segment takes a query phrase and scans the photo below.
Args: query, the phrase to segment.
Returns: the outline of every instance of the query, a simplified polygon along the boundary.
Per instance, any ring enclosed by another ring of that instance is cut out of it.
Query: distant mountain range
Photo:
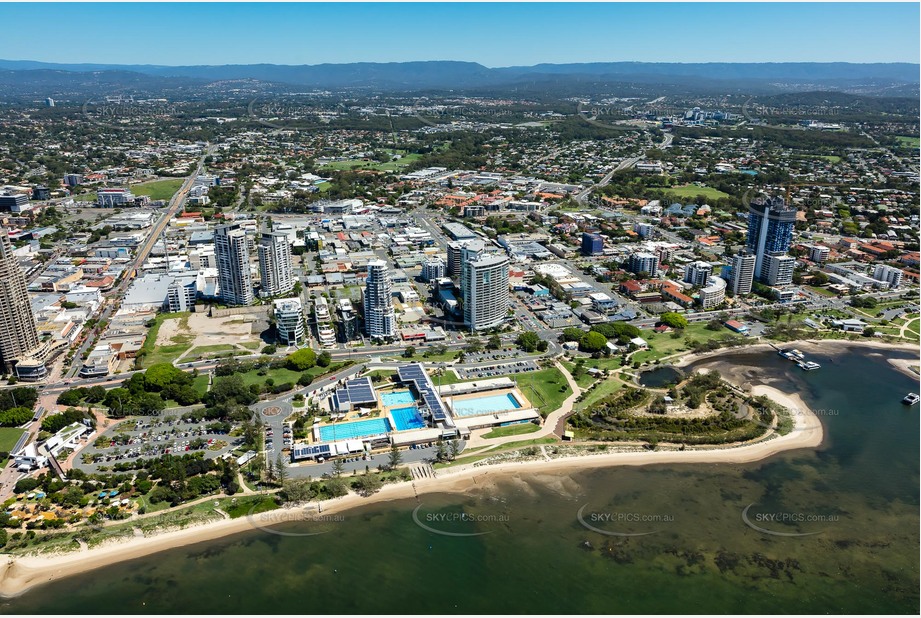
[[[0,83],[11,86],[17,83],[50,86],[57,81],[64,85],[119,82],[126,86],[145,84],[151,87],[166,83],[179,88],[185,79],[190,86],[224,80],[253,80],[270,83],[324,89],[367,88],[396,91],[423,90],[456,90],[517,87],[538,83],[551,83],[560,86],[602,82],[656,84],[758,85],[759,89],[776,91],[795,90],[810,86],[844,90],[869,87],[894,88],[919,83],[919,65],[907,63],[660,63],[628,62],[561,64],[490,68],[472,62],[444,61],[302,65],[255,64],[249,65],[201,65],[185,66],[47,63],[23,60],[0,60]]]

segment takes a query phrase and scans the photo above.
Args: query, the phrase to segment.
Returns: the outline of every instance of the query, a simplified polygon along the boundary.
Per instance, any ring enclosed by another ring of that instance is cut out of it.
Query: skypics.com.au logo
[[[806,530],[800,531],[800,523],[813,528],[817,526],[823,527],[840,521],[840,517],[835,514],[809,513],[802,511],[775,511],[765,512],[751,511],[756,503],[751,503],[742,510],[741,519],[745,525],[763,534],[778,537],[792,538],[797,537],[806,537],[820,534],[825,531],[821,529]],[[796,531],[784,531],[782,527],[795,527]]]
[[[97,100],[90,100],[85,102],[81,109],[84,118],[93,124],[111,129],[133,131],[138,131],[178,117],[181,111],[179,104],[163,99],[137,99],[129,95],[109,95]]]
[[[509,515],[502,513],[472,513],[465,511],[451,511],[423,512],[424,505],[419,504],[412,512],[413,522],[422,529],[434,534],[452,537],[472,537],[485,535],[494,532],[501,525],[507,525],[510,520]]]
[[[335,514],[325,515],[310,507],[274,510],[256,513],[256,504],[248,512],[246,517],[253,527],[268,533],[280,536],[295,537],[302,537],[323,535],[333,531],[333,525],[346,521],[343,516]],[[281,530],[277,526],[282,524],[286,524]]]
[[[672,514],[658,513],[644,513],[633,511],[585,512],[589,505],[585,504],[579,510],[576,517],[578,522],[588,530],[607,536],[626,537],[636,537],[645,536],[661,532],[663,525],[674,523],[675,518]],[[642,528],[642,530],[629,531],[637,528]]]

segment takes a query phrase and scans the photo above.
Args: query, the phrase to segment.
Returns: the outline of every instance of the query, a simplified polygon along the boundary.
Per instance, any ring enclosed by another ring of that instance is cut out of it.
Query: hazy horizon
[[[0,14],[6,24],[23,24],[21,28],[7,28],[0,43],[0,58],[67,64],[116,64],[172,66],[242,64],[308,65],[365,62],[386,63],[441,60],[478,63],[489,68],[532,65],[605,62],[752,63],[824,62],[879,63],[921,62],[918,3],[538,3],[279,4],[275,3],[196,3],[0,4]],[[42,44],[37,47],[34,28],[41,24]]]

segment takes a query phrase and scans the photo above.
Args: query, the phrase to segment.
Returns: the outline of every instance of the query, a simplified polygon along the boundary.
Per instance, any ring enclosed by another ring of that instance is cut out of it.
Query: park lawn
[[[707,323],[699,322],[688,325],[678,338],[673,338],[674,331],[663,333],[656,333],[650,330],[644,330],[640,336],[649,344],[650,349],[637,352],[631,357],[631,361],[643,363],[657,360],[670,355],[691,349],[685,344],[685,338],[690,338],[695,341],[702,342],[734,335],[728,328],[722,328],[716,332],[706,328]]]
[[[184,359],[184,362],[189,362],[222,353],[239,351],[236,346],[229,344],[213,344],[215,345],[199,346],[191,349]]]
[[[331,183],[327,181],[326,181],[317,185],[318,189],[318,192],[323,193],[327,192],[330,188],[331,187]]]
[[[93,193],[88,193],[75,196],[73,198],[75,202],[89,202],[96,203],[97,199],[97,192],[91,192]]]
[[[434,385],[449,385],[461,382],[463,382],[453,370],[445,370],[441,376],[430,374]]]
[[[519,435],[531,433],[538,431],[540,427],[533,423],[527,422],[529,423],[520,423],[496,428],[481,436],[486,439],[496,438]]]
[[[612,376],[602,380],[594,389],[584,396],[583,400],[575,404],[574,409],[579,410],[583,409],[603,400],[609,396],[615,393],[623,387],[624,383],[617,377]]]
[[[16,445],[18,441],[25,432],[21,429],[13,427],[0,427],[0,452],[9,453]]]
[[[649,187],[653,189],[658,189],[680,198],[695,198],[702,195],[705,199],[710,199],[714,200],[729,197],[729,195],[712,187],[700,186],[690,184],[671,187]]]
[[[808,289],[813,292],[826,297],[837,297],[837,293],[831,290],[824,288],[812,286],[807,286]]]
[[[176,313],[160,313],[155,317],[153,326],[149,329],[148,334],[139,352],[139,367],[144,368],[157,363],[166,362],[171,363],[189,349],[193,337],[191,334],[178,336],[179,341],[172,345],[164,346],[157,346],[156,342],[159,329],[163,322],[168,319],[187,320],[191,312],[178,312]]]
[[[138,196],[148,196],[152,200],[169,200],[181,187],[184,181],[184,178],[171,178],[132,185],[130,188],[131,192]]]
[[[245,385],[257,384],[261,385],[265,383],[266,379],[272,378],[275,384],[292,383],[296,384],[302,373],[285,368],[279,368],[277,369],[267,369],[265,375],[259,375],[259,370],[253,370],[239,374],[242,378]]]
[[[193,379],[192,386],[199,394],[203,396],[207,392],[208,386],[209,378],[208,374],[200,374]]]
[[[580,376],[576,377],[576,363],[568,361],[564,361],[562,364],[573,377],[578,386],[583,389],[588,388],[591,384],[595,382],[596,378],[587,372],[582,373]],[[589,367],[588,362],[583,367]]]
[[[911,148],[919,148],[921,145],[921,138],[914,136],[896,136],[896,138],[900,143],[903,146]]]
[[[538,409],[543,417],[560,408],[564,400],[573,393],[562,373],[555,366],[546,369],[520,374],[513,374],[500,377],[507,377],[516,381],[520,390],[529,400],[532,406]]]

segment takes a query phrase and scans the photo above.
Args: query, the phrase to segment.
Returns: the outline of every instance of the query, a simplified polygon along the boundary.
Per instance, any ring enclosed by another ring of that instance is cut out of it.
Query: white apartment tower
[[[220,226],[215,229],[215,255],[218,271],[219,296],[221,301],[229,305],[251,305],[254,299],[249,260],[249,253],[245,231],[237,223],[228,225]]]
[[[732,257],[731,264],[731,276],[730,289],[734,296],[744,296],[751,293],[754,276],[756,260],[756,255],[742,252]]]
[[[365,331],[370,338],[381,340],[394,338],[396,334],[396,324],[395,313],[392,300],[392,283],[386,262],[382,260],[371,260],[367,266],[367,276],[363,299]]]
[[[500,326],[507,316],[509,301],[509,261],[507,255],[497,254],[476,253],[464,256],[461,277],[461,288],[463,299],[463,312],[465,325],[473,331],[488,329]]]
[[[283,233],[270,232],[262,234],[257,248],[259,261],[261,284],[260,297],[270,297],[285,294],[291,291],[295,285],[295,279],[293,274],[290,241],[288,235]]]

